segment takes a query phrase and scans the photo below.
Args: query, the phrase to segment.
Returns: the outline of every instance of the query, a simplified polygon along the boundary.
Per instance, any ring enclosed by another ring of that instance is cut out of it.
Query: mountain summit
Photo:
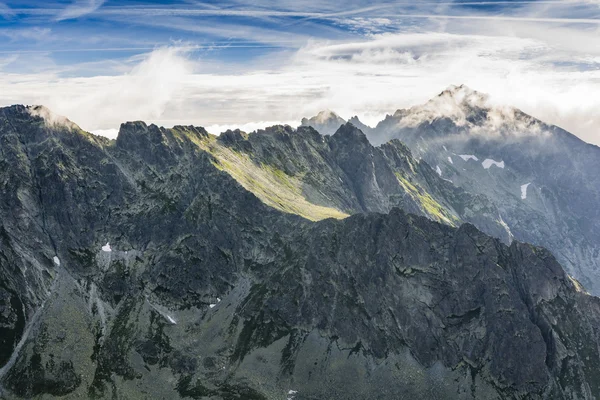
[[[396,111],[393,115],[389,115],[374,128],[366,131],[369,140],[376,145],[399,139],[408,146],[415,158],[424,160],[435,169],[440,176],[471,193],[484,196],[499,210],[503,223],[516,239],[534,243],[551,249],[571,274],[580,279],[592,293],[600,294],[600,229],[592,221],[598,221],[600,210],[594,205],[600,203],[600,177],[594,172],[600,169],[600,149],[583,141],[558,127],[549,125],[513,107],[495,104],[485,95],[463,85],[451,86],[424,104]]]
[[[310,126],[325,135],[331,135],[337,131],[339,127],[347,122],[334,112],[329,110],[325,110],[320,112],[315,116],[309,119],[305,118],[302,119],[301,124],[303,126]]]

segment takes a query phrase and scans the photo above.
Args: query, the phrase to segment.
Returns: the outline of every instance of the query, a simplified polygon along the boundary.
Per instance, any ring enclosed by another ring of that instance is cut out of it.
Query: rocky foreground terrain
[[[16,106],[0,109],[0,377],[2,398],[203,399],[600,399],[600,299],[587,294],[579,282],[565,273],[550,251],[512,239],[493,200],[447,181],[398,141],[375,148],[354,125],[344,125],[332,136],[323,136],[313,129],[276,127],[250,134],[232,130],[216,137],[197,127],[161,128],[139,122],[123,124],[116,142],[92,135],[40,107]]]

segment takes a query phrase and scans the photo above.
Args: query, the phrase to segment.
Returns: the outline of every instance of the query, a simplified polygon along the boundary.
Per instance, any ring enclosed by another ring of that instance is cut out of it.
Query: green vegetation
[[[439,203],[434,199],[424,190],[420,187],[410,182],[399,172],[394,172],[397,178],[399,183],[414,201],[419,204],[424,213],[433,219],[452,226],[456,226],[458,219]]]
[[[217,141],[217,137],[210,134],[206,137],[200,137],[186,129],[180,128],[176,132],[185,137],[201,149],[211,154],[214,158],[213,165],[231,176],[247,190],[253,193],[264,203],[283,212],[299,215],[310,220],[316,221],[328,218],[344,219],[350,215],[333,208],[316,205],[306,200],[302,193],[302,181],[297,177],[287,175],[285,172],[265,163],[257,164],[246,154],[231,148],[224,146]]]
[[[296,214],[313,221],[329,218],[345,219],[349,215],[333,208],[321,206],[308,202],[302,193],[302,181],[297,177],[288,175],[283,171],[265,163],[259,164],[255,163],[247,154],[219,145],[215,140],[208,144],[207,149],[215,158],[214,165],[221,170],[226,172],[239,182],[243,187],[253,193],[266,204],[286,213]]]

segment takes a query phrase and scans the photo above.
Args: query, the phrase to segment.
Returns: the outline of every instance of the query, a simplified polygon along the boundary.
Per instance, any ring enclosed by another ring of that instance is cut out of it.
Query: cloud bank
[[[193,124],[211,127],[212,131],[244,125],[249,130],[280,121],[289,123],[314,114],[323,109],[332,109],[345,118],[357,115],[366,123],[375,123],[387,113],[425,102],[451,84],[463,84],[490,95],[494,102],[514,106],[549,123],[556,124],[593,143],[600,144],[600,48],[589,45],[598,32],[555,27],[513,24],[497,26],[487,23],[488,34],[424,32],[418,33],[376,33],[359,40],[312,40],[296,51],[278,52],[244,66],[243,70],[220,69],[212,63],[209,67],[185,48],[171,47],[158,48],[142,57],[129,60],[125,65],[131,65],[122,74],[90,77],[64,77],[50,72],[41,74],[4,74],[0,76],[0,103],[27,102],[31,104],[42,104],[80,124],[85,129],[113,136],[121,121],[141,119],[167,126],[177,124]],[[367,24],[389,23],[381,21],[363,21]]]

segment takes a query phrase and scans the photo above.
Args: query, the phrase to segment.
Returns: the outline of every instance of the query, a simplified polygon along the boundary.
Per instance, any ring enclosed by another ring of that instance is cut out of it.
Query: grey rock
[[[2,327],[12,339],[3,342],[3,360],[10,360],[0,372],[3,398],[158,398],[267,399],[354,399],[407,398],[590,399],[600,397],[599,300],[585,293],[546,250],[516,241],[508,246],[468,224],[455,228],[392,207],[389,213],[361,213],[342,220],[311,221],[269,207],[219,167],[217,154],[206,150],[203,141],[217,141],[195,128],[164,129],[139,123],[124,124],[116,142],[96,137],[71,126],[52,126],[22,107],[0,109],[0,163],[11,168],[2,168],[0,275],[3,291]],[[373,182],[359,171],[352,172],[352,145],[371,152],[376,176],[386,177],[390,154],[407,163],[392,147],[375,150],[349,125],[325,142],[316,131],[275,128],[265,137],[230,135],[234,142],[249,141],[253,152],[268,151],[258,141],[308,147],[311,151],[297,152],[318,160],[339,159],[328,166],[362,184]],[[24,308],[25,328],[14,323],[18,307],[4,305],[16,296]],[[356,190],[356,201],[376,204],[382,193]],[[290,172],[301,165],[291,160],[279,160]],[[6,353],[17,337],[21,345]],[[310,139],[294,140],[300,131]],[[327,157],[315,157],[321,147]],[[423,171],[436,175],[427,165]]]

